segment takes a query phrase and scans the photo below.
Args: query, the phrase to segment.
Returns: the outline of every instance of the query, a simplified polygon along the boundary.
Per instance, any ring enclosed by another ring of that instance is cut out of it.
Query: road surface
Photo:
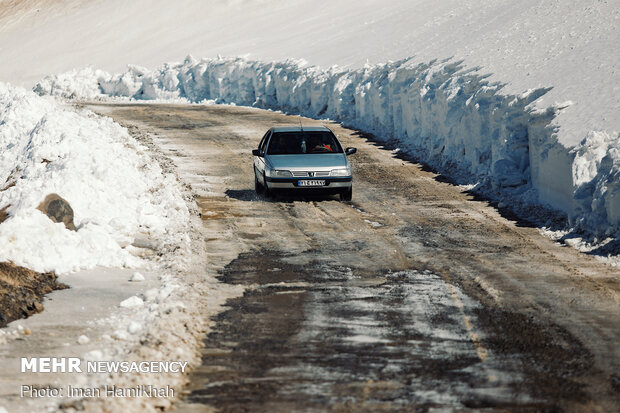
[[[251,152],[269,126],[298,123],[299,118],[257,109],[227,106],[143,105],[96,105],[88,106],[130,128],[133,133],[149,133],[178,167],[183,180],[191,184],[210,238],[204,239],[214,260],[227,254],[234,244],[236,258],[219,266],[221,282],[245,286],[244,295],[228,301],[226,310],[212,320],[212,331],[204,340],[202,365],[192,373],[186,396],[177,404],[180,411],[339,411],[426,411],[434,408],[463,411],[480,409],[522,411],[613,411],[620,403],[620,280],[618,270],[541,236],[536,229],[421,166],[378,144],[364,134],[329,123],[344,145],[357,147],[359,152],[351,157],[355,177],[352,203],[339,202],[336,197],[299,199],[287,198],[266,199],[254,194]],[[328,124],[303,118],[305,124]]]

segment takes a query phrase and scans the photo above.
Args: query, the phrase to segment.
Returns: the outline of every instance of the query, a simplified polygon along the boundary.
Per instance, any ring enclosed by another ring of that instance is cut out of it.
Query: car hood
[[[268,161],[271,165],[273,169],[299,170],[346,167],[347,165],[347,161],[346,156],[342,153],[338,153],[336,154],[318,154],[296,155],[267,155]]]

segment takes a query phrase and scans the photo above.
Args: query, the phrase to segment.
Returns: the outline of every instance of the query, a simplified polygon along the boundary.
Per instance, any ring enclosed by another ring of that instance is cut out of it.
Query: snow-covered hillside
[[[3,0],[4,12],[0,12],[0,60],[0,79],[32,87],[40,77],[89,65],[110,72],[120,72],[129,63],[153,68],[165,61],[178,61],[188,54],[201,57],[244,56],[259,63],[232,63],[215,71],[231,84],[229,96],[213,92],[191,96],[174,84],[189,85],[176,75],[193,63],[147,74],[143,69],[130,68],[124,79],[103,74],[104,80],[116,83],[112,94],[128,96],[146,80],[171,96],[204,97],[296,111],[317,116],[307,107],[320,101],[355,96],[356,102],[344,102],[340,108],[331,104],[324,114],[400,140],[435,164],[456,164],[459,169],[525,202],[535,201],[566,212],[581,229],[601,234],[616,232],[620,221],[618,170],[619,92],[618,56],[620,9],[618,1],[571,0],[553,1],[415,0],[395,0],[388,3],[377,0],[180,0],[172,4],[163,0],[64,0],[59,2]],[[297,83],[287,75],[308,77],[309,96],[302,88],[290,89],[299,94],[288,100],[275,102],[251,100],[250,89],[260,96],[262,85],[237,82],[261,82],[271,62],[300,57],[323,70],[290,67],[269,74],[279,87],[292,88]],[[77,85],[74,78],[64,90],[59,77],[41,82],[40,93],[63,93]],[[311,94],[316,88],[330,94],[319,98]],[[474,96],[475,104],[471,107],[464,96]],[[380,64],[405,59],[406,63]],[[245,68],[241,76],[235,65]]]
[[[424,0],[358,0],[177,0],[173,5],[167,0],[65,0],[58,2],[27,0],[21,9],[5,12],[0,24],[0,80],[31,86],[42,77],[91,64],[107,71],[121,71],[128,63],[152,67],[167,61],[181,60],[188,54],[201,57],[244,56],[264,61],[304,58],[311,64],[326,67],[336,64],[352,68],[410,57],[417,63],[452,57],[464,61],[466,68],[481,67],[481,73],[492,75],[489,80],[503,83],[505,94],[520,94],[533,88],[548,87],[553,89],[537,102],[538,107],[545,108],[557,102],[574,102],[555,121],[562,126],[558,136],[565,145],[577,145],[590,130],[620,131],[618,112],[620,94],[613,90],[620,82],[617,46],[620,42],[620,4],[617,0],[605,1],[587,0],[523,1],[447,0],[439,2]],[[2,0],[0,6],[17,2]]]

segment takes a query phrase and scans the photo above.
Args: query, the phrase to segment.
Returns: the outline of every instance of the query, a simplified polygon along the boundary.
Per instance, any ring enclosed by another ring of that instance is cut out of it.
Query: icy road
[[[245,286],[245,294],[229,301],[225,311],[212,320],[212,330],[204,340],[202,365],[192,373],[185,397],[178,403],[180,411],[203,411],[214,408],[224,411],[403,411],[435,409],[586,410],[613,411],[620,403],[620,280],[617,269],[546,239],[526,223],[517,221],[457,186],[358,133],[334,124],[330,125],[345,146],[356,146],[359,152],[351,158],[355,175],[353,202],[343,203],[334,198],[291,199],[287,198],[265,199],[254,194],[251,152],[270,125],[297,123],[299,118],[266,111],[224,106],[140,105],[96,105],[89,108],[112,117],[135,133],[148,133],[178,167],[182,178],[191,184],[202,212],[209,255],[207,266],[217,263],[221,282]],[[306,125],[319,123],[304,118]]]

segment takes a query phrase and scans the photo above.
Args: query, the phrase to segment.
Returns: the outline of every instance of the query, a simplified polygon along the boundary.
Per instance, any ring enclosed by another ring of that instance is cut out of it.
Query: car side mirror
[[[347,147],[345,151],[346,156],[354,154],[357,152],[357,149],[354,147]]]
[[[252,151],[252,155],[255,156],[257,156],[261,157],[262,155],[259,149],[253,149]]]

